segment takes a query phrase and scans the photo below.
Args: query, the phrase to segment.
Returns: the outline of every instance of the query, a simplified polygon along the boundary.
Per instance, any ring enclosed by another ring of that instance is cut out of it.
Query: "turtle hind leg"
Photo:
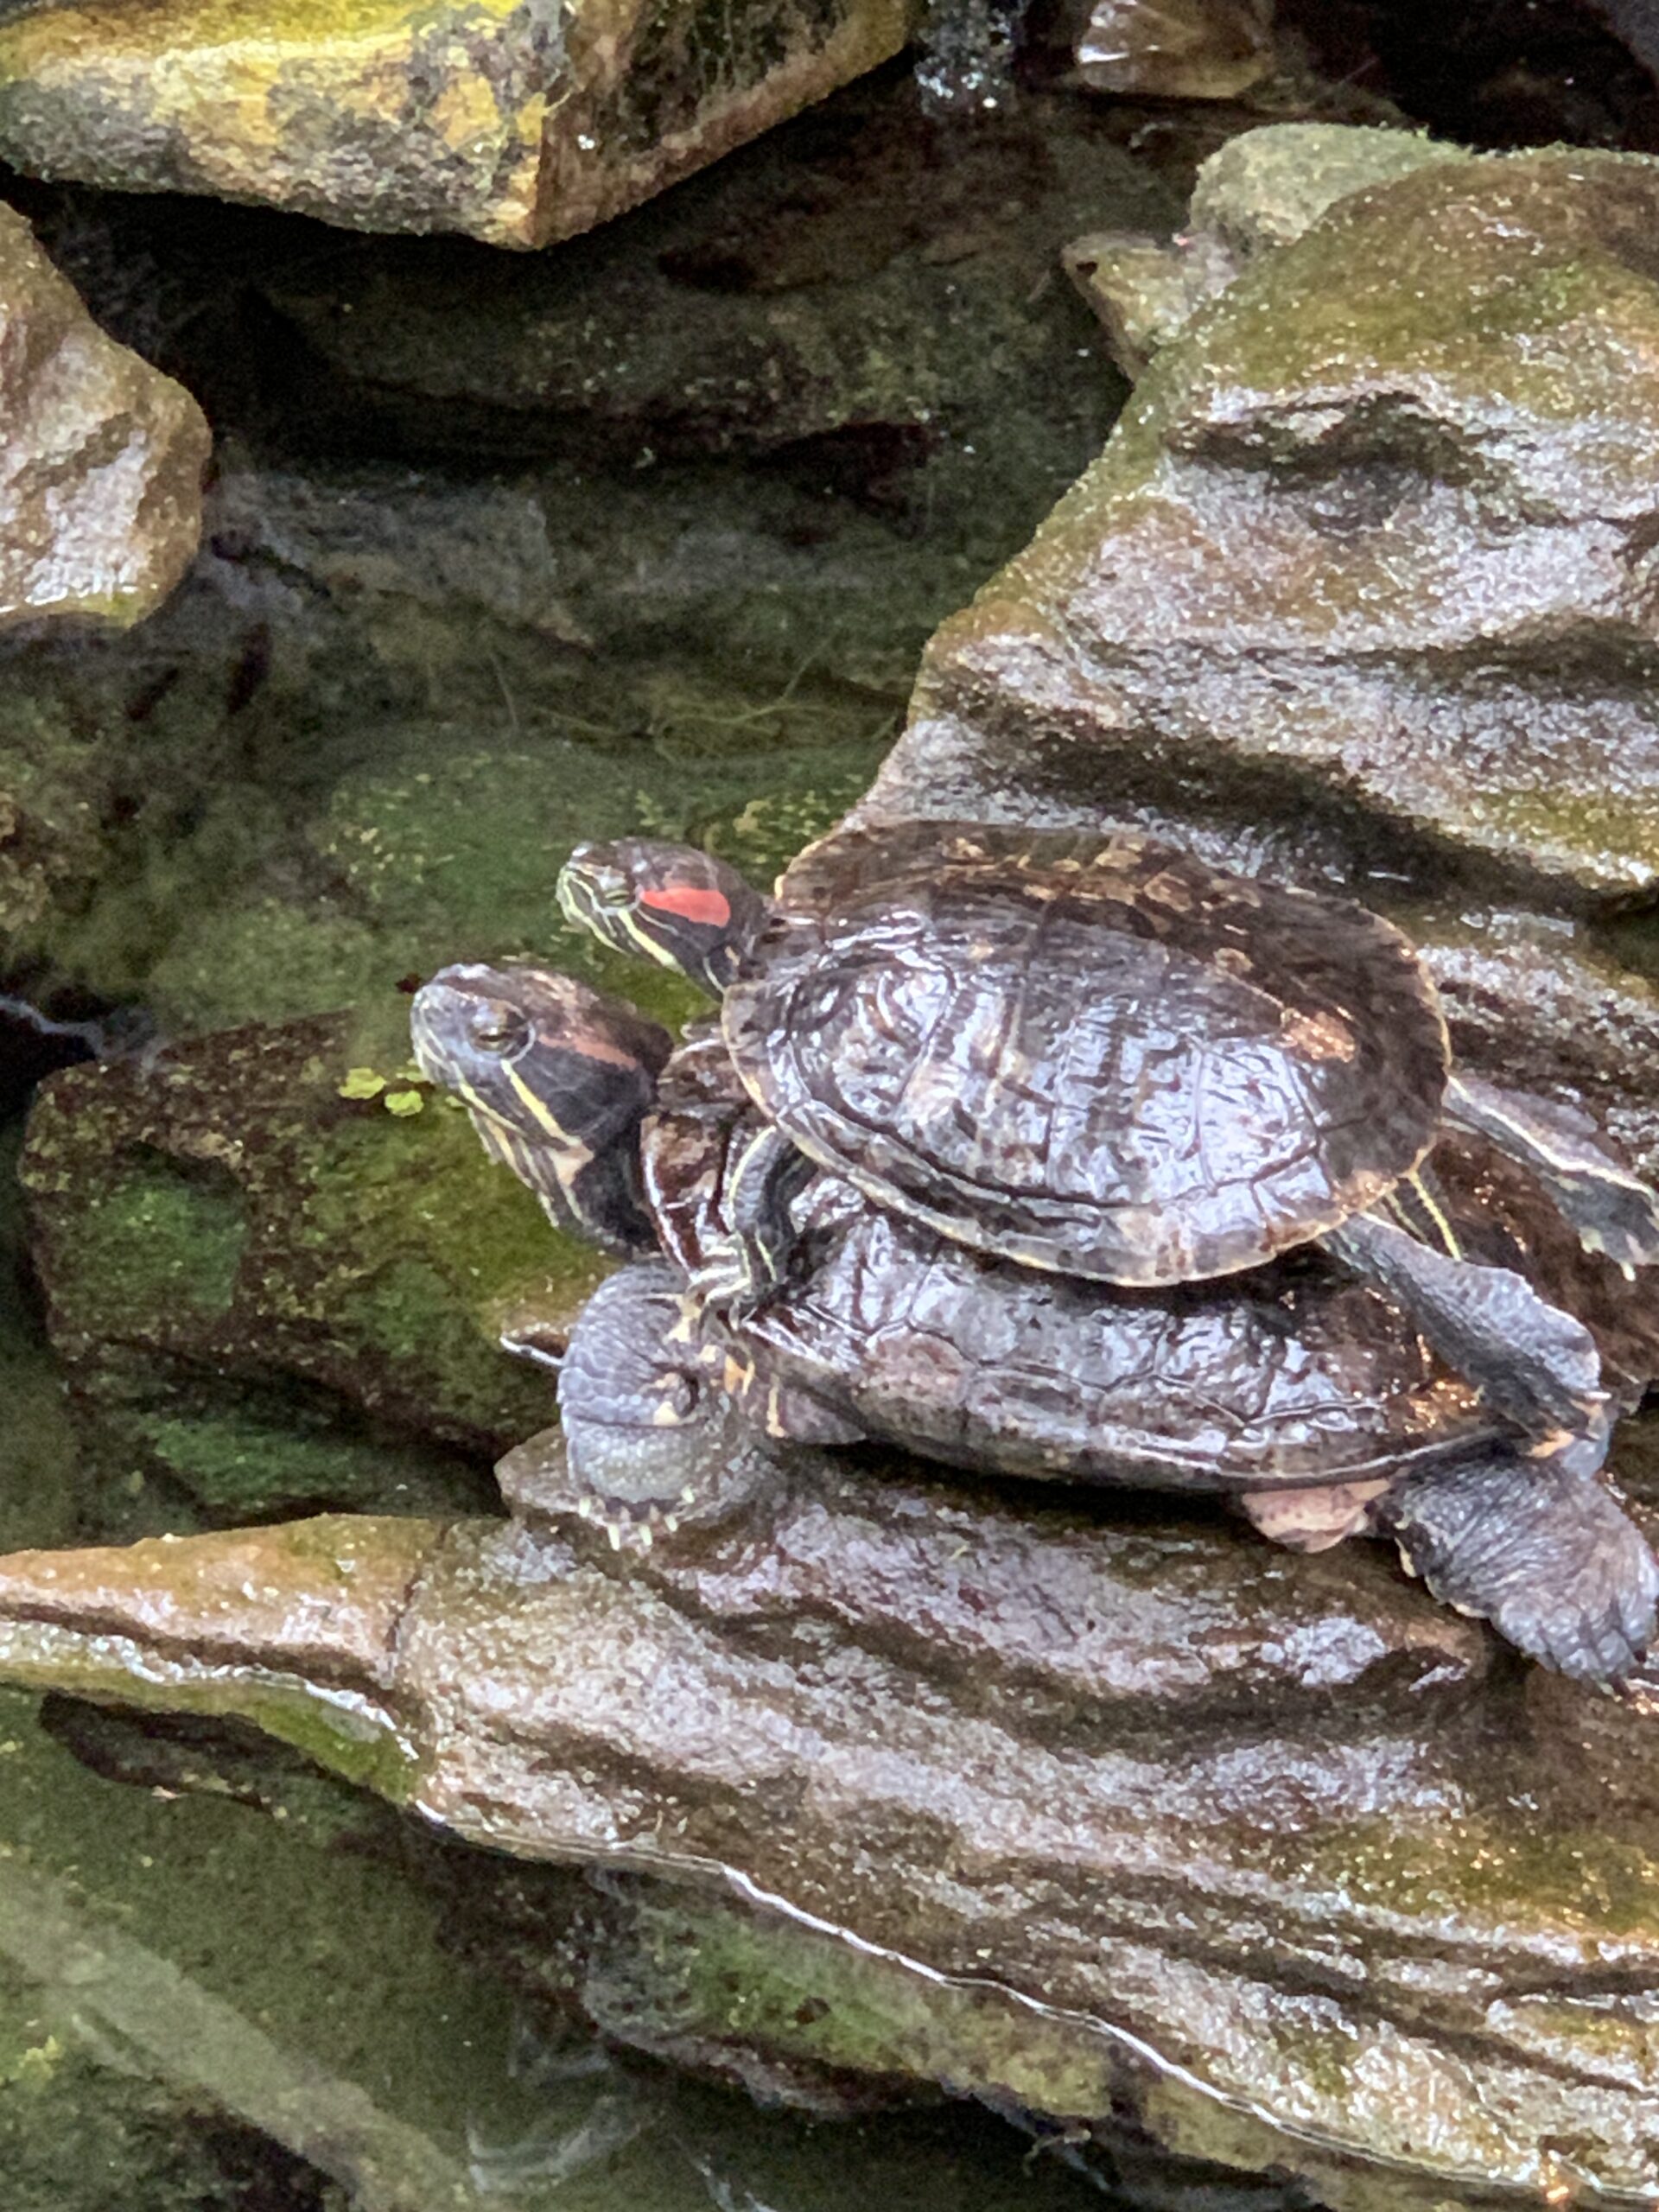
[[[1421,1575],[1434,1596],[1462,1612],[1484,1619],[1522,1653],[1567,1675],[1592,1683],[1615,1683],[1632,1671],[1654,1638],[1659,1610],[1659,1561],[1613,1493],[1600,1481],[1554,1462],[1535,1463],[1503,1451],[1402,1477],[1377,1503],[1370,1523],[1375,1533],[1394,1537],[1409,1569]]]
[[[1548,1301],[1518,1272],[1449,1256],[1374,1214],[1354,1216],[1323,1239],[1325,1248],[1398,1306],[1449,1366],[1477,1387],[1486,1404],[1536,1439],[1539,1449],[1581,1473],[1592,1474],[1605,1459],[1613,1422],[1611,1402],[1601,1387],[1599,1358],[1593,1338],[1579,1319]]]
[[[1448,1124],[1484,1136],[1535,1174],[1588,1251],[1604,1255],[1630,1274],[1636,1268],[1659,1264],[1659,1194],[1629,1169],[1591,1118],[1554,1101],[1523,1096],[1459,1072],[1448,1084],[1443,1112]]]
[[[518,1510],[543,1516],[575,1515],[601,1526],[615,1548],[645,1548],[684,1528],[729,1519],[781,1478],[783,1462],[726,1387],[724,1350],[708,1341],[690,1314],[683,1275],[664,1262],[626,1268],[601,1283],[577,1318],[559,1368],[558,1396],[563,1440],[562,1456],[537,1439],[502,1462],[502,1482]]]

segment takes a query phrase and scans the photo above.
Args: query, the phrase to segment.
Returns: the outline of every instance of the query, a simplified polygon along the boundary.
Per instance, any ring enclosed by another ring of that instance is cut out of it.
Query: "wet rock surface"
[[[620,1571],[559,1525],[333,1520],[101,1553],[16,1555],[0,1567],[0,1668],[9,1678],[147,1708],[242,1716],[468,1839],[516,1856],[611,1866],[584,1938],[589,2001],[613,2035],[804,2099],[830,2082],[929,2082],[1083,2126],[1106,2126],[1233,2169],[1275,2166],[1335,2205],[1427,2203],[1449,2190],[1656,2186],[1648,1995],[1659,1968],[1647,1845],[1592,1778],[1643,1743],[1646,1719],[1553,1685],[1544,1702],[1475,1630],[1432,1608],[1377,1552],[1294,1561],[1205,1523],[1159,1528],[807,1461],[764,1523]],[[1573,1738],[1577,1769],[1569,1786],[1554,1745]]]
[[[1084,103],[1034,93],[961,130],[930,123],[905,80],[889,73],[621,225],[526,268],[455,251],[353,246],[307,257],[261,283],[262,296],[324,366],[335,406],[414,440],[510,455],[542,448],[661,459],[709,453],[786,454],[834,472],[834,447],[891,442],[894,477],[966,444],[982,496],[1015,455],[1041,467],[1030,435],[1100,382],[1073,334],[1088,334],[1052,277],[1058,245],[1104,204],[1166,231],[1179,213],[1177,198]],[[1039,407],[1026,385],[1036,376],[1051,381]]]
[[[202,479],[210,446],[207,423],[189,395],[103,334],[36,243],[22,219],[0,207],[0,406],[7,429],[0,459],[0,627],[73,616],[87,622],[125,628],[153,611],[180,581],[197,548]]]
[[[1643,894],[1659,882],[1643,547],[1653,503],[1643,410],[1659,406],[1646,365],[1659,297],[1645,257],[1659,171],[1640,158],[1540,154],[1436,166],[1339,202],[1299,239],[1246,270],[1154,365],[1103,454],[1020,556],[929,647],[908,735],[890,762],[880,798],[895,810],[922,799],[929,727],[944,725],[956,773],[1006,806],[1014,784],[1100,810],[1136,796],[1214,799],[1282,814],[1288,789],[1333,815],[1357,816],[1414,856],[1442,852],[1471,875],[1504,876],[1569,906]]]
[[[921,124],[908,82],[888,72],[596,235],[538,260],[458,242],[355,239],[257,211],[15,186],[102,319],[207,396],[221,439],[201,554],[174,600],[131,639],[8,652],[0,697],[0,782],[28,830],[0,848],[5,966],[54,1005],[143,997],[168,1033],[355,1003],[445,957],[569,949],[548,933],[551,866],[577,836],[643,829],[709,839],[764,880],[858,797],[890,738],[928,632],[1019,545],[1103,439],[1123,390],[1054,257],[1090,210],[1154,226],[1178,211],[1166,184],[1129,160],[1093,106],[1047,101],[960,140]]]
[[[1413,132],[1351,124],[1300,123],[1247,129],[1227,141],[1199,167],[1185,224],[1173,240],[1132,232],[1092,232],[1071,243],[1065,256],[1068,273],[1106,325],[1115,358],[1128,376],[1137,378],[1155,351],[1178,336],[1197,309],[1231,283],[1246,264],[1264,251],[1291,243],[1341,199],[1423,168],[1465,159],[1462,149]]]
[[[409,0],[346,0],[327,8],[196,5],[132,10],[91,0],[68,0],[0,19],[0,156],[22,169],[138,191],[180,190],[267,203],[376,231],[461,231],[501,245],[536,246],[587,228],[721,155],[891,55],[904,42],[909,17],[901,0],[772,0],[718,12],[653,8],[639,0],[485,0],[485,5],[410,6]]]
[[[347,1504],[444,1516],[264,1530],[0,1569],[0,1654],[17,1681],[249,1719],[480,1846],[476,1886],[505,1962],[626,2044],[823,2111],[948,2084],[1054,2133],[1109,2133],[1121,2173],[1178,2152],[1199,2202],[1267,2167],[1332,2204],[1367,2208],[1595,2185],[1654,2193],[1651,1686],[1616,1704],[1547,1682],[1408,1586],[1380,1548],[1299,1560],[1166,1504],[954,1487],[894,1466],[806,1464],[774,1513],[704,1548],[620,1565],[564,1519],[551,1446],[506,1463],[518,1524],[448,1518],[493,1507],[486,1458],[546,1420],[551,1382],[496,1348],[516,1300],[563,1311],[593,1274],[404,1066],[402,983],[446,957],[541,953],[632,992],[643,975],[577,952],[550,911],[552,868],[577,834],[692,834],[763,880],[865,788],[927,632],[1018,545],[1101,442],[1122,390],[1058,258],[1066,239],[1133,232],[1163,295],[1125,332],[1130,369],[1162,345],[1120,437],[1017,563],[941,635],[876,809],[1059,822],[1129,816],[1247,868],[1365,897],[1422,942],[1467,1058],[1493,1074],[1580,1096],[1657,1169],[1656,945],[1649,811],[1651,169],[1589,154],[1492,163],[1412,137],[1251,132],[1207,171],[1185,254],[1165,251],[1186,149],[1229,129],[1021,89],[969,138],[944,136],[895,74],[873,81],[572,250],[537,263],[455,241],[346,238],[266,213],[132,204],[15,185],[108,323],[200,378],[224,435],[205,549],[175,600],[134,638],[8,650],[0,693],[0,779],[26,829],[0,842],[0,919],[13,972],[156,1009],[154,1048],[49,1085],[27,1153],[36,1262],[86,1456],[80,1527],[105,1537]],[[488,133],[456,149],[420,224],[550,219]],[[328,173],[363,221],[410,219],[408,170]],[[48,7],[0,24],[0,48],[67,20]]]

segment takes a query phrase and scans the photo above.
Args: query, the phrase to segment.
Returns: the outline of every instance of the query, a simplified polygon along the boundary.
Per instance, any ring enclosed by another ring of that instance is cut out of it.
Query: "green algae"
[[[270,861],[253,840],[234,866],[215,865],[207,846],[198,855],[220,885],[250,884],[245,904],[235,895],[154,951],[145,981],[170,1022],[191,1029],[298,1017],[378,1000],[398,981],[459,958],[532,957],[583,973],[626,993],[654,1016],[678,1025],[700,1002],[662,970],[610,963],[560,916],[552,890],[559,866],[579,839],[646,833],[703,842],[768,883],[796,850],[829,827],[865,788],[891,734],[892,714],[865,695],[837,702],[832,721],[809,720],[756,727],[746,690],[690,694],[708,728],[683,715],[639,744],[552,741],[537,748],[457,749],[451,738],[412,743],[399,766],[345,775],[302,835],[308,869],[324,868],[329,889],[301,906],[260,887]],[[106,914],[98,925],[80,924],[73,938],[76,971],[108,980],[131,932]],[[168,896],[184,897],[188,880],[179,856]],[[291,830],[270,836],[276,853],[294,836]]]
[[[453,1510],[457,1501],[458,1471],[452,1459],[416,1443],[353,1435],[323,1410],[308,1407],[289,1389],[263,1407],[245,1392],[217,1412],[203,1396],[194,1394],[179,1411],[152,1404],[122,1412],[106,1407],[103,1418],[114,1433],[132,1439],[139,1465],[156,1464],[220,1521],[228,1523],[336,1507],[422,1513]]]
[[[231,1310],[249,1227],[241,1194],[231,1173],[211,1163],[181,1161],[141,1144],[130,1146],[109,1172],[104,1190],[89,1199],[67,1275],[60,1278],[60,1295],[75,1303],[96,1300],[110,1332],[149,1325],[157,1313],[183,1307],[209,1320]]]
[[[1419,1834],[1392,1821],[1351,1822],[1328,1838],[1287,1838],[1263,1855],[1264,1866],[1300,1885],[1329,1885],[1368,1910],[1421,1921],[1452,1920],[1471,1929],[1551,1925],[1584,1940],[1634,1938],[1650,1944],[1659,1935],[1659,1867],[1648,1850],[1592,1827],[1573,1829],[1533,1822],[1518,1809],[1480,1821],[1468,1815],[1461,1821],[1457,1852],[1448,1852],[1438,1832]]]
[[[135,1481],[162,1475],[217,1522],[326,1503],[472,1510],[484,1496],[483,1462],[552,1415],[548,1379],[499,1349],[503,1327],[530,1314],[554,1323],[574,1313],[603,1269],[591,1249],[556,1234],[531,1193],[486,1157],[466,1117],[435,1096],[412,1115],[339,1095],[349,1069],[378,1060],[395,1074],[407,1052],[407,1000],[391,993],[344,1020],[299,1031],[237,1031],[156,1068],[72,1071],[46,1088],[32,1118],[25,1171],[56,1342],[72,1355],[89,1468],[104,1478],[96,1518],[112,1532],[144,1525],[165,1501],[135,1491]]]

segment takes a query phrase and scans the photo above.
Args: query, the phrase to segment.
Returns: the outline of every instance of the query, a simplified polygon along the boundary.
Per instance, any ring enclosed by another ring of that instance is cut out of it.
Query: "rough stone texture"
[[[1173,224],[1176,195],[1125,154],[1096,103],[1039,99],[950,143],[922,124],[905,77],[880,72],[593,235],[543,257],[486,252],[468,240],[324,236],[261,210],[12,184],[105,324],[175,365],[207,399],[222,436],[199,560],[164,610],[130,635],[0,654],[0,783],[19,825],[0,845],[4,964],[35,993],[141,998],[170,1033],[358,1004],[445,957],[573,951],[552,927],[548,864],[564,842],[642,830],[709,840],[763,880],[859,796],[893,734],[927,635],[1015,550],[1099,447],[1122,395],[1090,316],[1053,272],[1058,246],[1087,219]]]
[[[1459,1058],[1497,1080],[1580,1100],[1628,1150],[1650,1179],[1659,1177],[1659,1100],[1653,1077],[1659,1062],[1659,995],[1652,983],[1656,931],[1645,918],[1626,925],[1623,949],[1639,957],[1643,969],[1628,968],[1592,930],[1563,926],[1554,918],[1471,906],[1453,913],[1444,906],[1424,911],[1394,906],[1396,918],[1415,933],[1445,1005]]]
[[[1230,810],[1274,817],[1288,806],[1363,819],[1401,849],[1581,906],[1659,889],[1659,726],[1651,704],[1658,644],[1649,574],[1659,509],[1649,456],[1659,431],[1659,270],[1649,248],[1659,209],[1659,166],[1643,157],[1547,153],[1435,166],[1340,201],[1299,239],[1249,268],[1153,365],[1103,454],[1020,556],[929,647],[906,736],[876,789],[878,804],[913,811],[936,747],[950,760],[951,780],[1005,811],[1018,789],[1109,812],[1133,796],[1198,801],[1224,791]]]
[[[1654,924],[1621,903],[1659,881],[1659,726],[1652,709],[1656,636],[1644,577],[1656,512],[1648,454],[1659,299],[1646,246],[1659,172],[1647,159],[1560,153],[1477,161],[1400,136],[1282,128],[1249,134],[1200,195],[1211,256],[1248,265],[1154,363],[1104,453],[1020,556],[928,648],[907,730],[853,819],[933,815],[1065,823],[1126,819],[1192,842],[1221,862],[1361,897],[1414,936],[1445,994],[1458,1050],[1477,1069],[1586,1102],[1658,1173],[1659,1116],[1650,1077],[1659,1032]],[[1302,229],[1332,184],[1373,164],[1406,173],[1338,201]],[[1185,274],[1165,256],[1153,273],[1178,290]]]
[[[1176,219],[1174,195],[1125,154],[1084,103],[1030,94],[1019,110],[955,130],[925,124],[907,86],[866,86],[620,225],[529,266],[461,252],[352,245],[267,279],[261,293],[323,362],[334,399],[424,442],[520,455],[542,445],[661,459],[712,452],[769,453],[830,438],[917,462],[955,437],[975,448],[980,480],[1008,467],[1028,441],[1031,380],[1054,378],[1049,407],[1084,383],[1073,334],[1083,325],[1050,277],[1057,245],[1108,205],[1148,228]]]
[[[354,227],[382,231],[461,231],[501,245],[535,246],[589,227],[722,154],[896,52],[908,32],[906,0],[749,0],[725,10],[689,9],[665,0],[192,0],[187,6],[130,8],[118,0],[63,0],[0,22],[0,156],[26,171],[138,190],[181,190],[269,203]]]
[[[463,1117],[401,1072],[405,1001],[392,997],[377,1030],[365,1014],[232,1032],[156,1056],[64,1071],[37,1098],[22,1171],[50,1331],[90,1441],[89,1471],[109,1478],[92,1512],[99,1525],[146,1524],[184,1496],[219,1522],[321,1503],[402,1503],[413,1510],[476,1503],[487,1491],[479,1462],[548,1418],[551,1379],[500,1351],[498,1336],[524,1310],[573,1311],[599,1271],[592,1255],[556,1236],[530,1197],[489,1163]],[[380,1071],[375,1096],[340,1095],[353,1065]]]
[[[620,1572],[569,1522],[538,1536],[511,1523],[334,1520],[107,1551],[16,1555],[0,1567],[0,1669],[9,1680],[154,1709],[242,1717],[493,1851],[653,1872],[684,1886],[607,1885],[608,1971],[588,1955],[589,2005],[620,2038],[804,2099],[815,2080],[932,2082],[1074,2125],[1127,2124],[1178,2153],[1302,2177],[1320,2202],[1365,2208],[1596,2186],[1650,2195],[1659,2185],[1650,2010],[1659,1973],[1651,1844],[1604,1783],[1641,1756],[1650,1719],[1556,1686],[1529,1708],[1523,1675],[1400,1579],[1379,1549],[1295,1560],[1203,1523],[1151,1529],[806,1459],[762,1520]]]
[[[178,583],[196,550],[200,528],[201,481],[211,444],[206,421],[188,393],[99,330],[67,282],[40,251],[24,219],[0,206],[0,628],[67,615],[124,629],[151,613]],[[16,830],[0,801],[0,837]]]
[[[1067,271],[1106,327],[1115,358],[1128,376],[1138,378],[1155,352],[1176,337],[1198,308],[1226,287],[1259,252],[1294,240],[1340,199],[1423,168],[1467,158],[1461,149],[1412,132],[1342,124],[1306,123],[1266,125],[1233,137],[1199,166],[1185,222],[1173,240],[1125,231],[1092,232],[1071,243],[1063,257]]]

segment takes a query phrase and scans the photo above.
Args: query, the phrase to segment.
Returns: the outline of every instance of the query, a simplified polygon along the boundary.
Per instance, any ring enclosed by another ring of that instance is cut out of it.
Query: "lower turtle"
[[[1524,1161],[1588,1248],[1630,1269],[1659,1262],[1659,1200],[1580,1115],[1453,1073],[1438,996],[1413,946],[1387,922],[1351,901],[1282,888],[1211,867],[1188,852],[1130,832],[1058,833],[924,820],[836,834],[793,862],[770,902],[712,855],[642,838],[578,847],[558,880],[564,912],[612,947],[647,954],[716,993],[732,1063],[757,1111],[719,1234],[709,1237],[697,1287],[735,1319],[789,1271],[792,1195],[815,1166],[846,1178],[874,1202],[974,1248],[1035,1268],[1128,1287],[1160,1287],[1228,1275],[1314,1241],[1393,1299],[1494,1407],[1588,1466],[1605,1454],[1608,1415],[1586,1332],[1513,1271],[1472,1263],[1444,1226],[1427,1239],[1411,1227],[1432,1205],[1420,1172],[1446,1127],[1471,1130]]]
[[[1319,1548],[1357,1533],[1389,1536],[1439,1598],[1493,1624],[1518,1649],[1568,1675],[1607,1682],[1628,1673],[1655,1634],[1659,1563],[1599,1471],[1536,1443],[1426,1344],[1387,1300],[1313,1250],[1213,1281],[1136,1290],[1021,1267],[874,1204],[848,1179],[816,1168],[791,1199],[798,1264],[763,1304],[734,1323],[691,1288],[709,1242],[726,1232],[732,1185],[759,1119],[717,1033],[695,1037],[677,1051],[626,1005],[537,967],[446,969],[416,995],[415,1052],[428,1076],[463,1099],[486,1147],[537,1190],[556,1217],[637,1257],[588,1300],[557,1363],[567,1476],[582,1513],[621,1543],[646,1544],[724,1520],[782,1476],[792,1446],[883,1440],[957,1467],[1071,1483],[1225,1493],[1267,1535],[1295,1548]],[[1659,1366],[1659,1319],[1647,1325],[1619,1268],[1585,1250],[1534,1179],[1483,1138],[1471,1137],[1425,1187],[1433,1224],[1465,1225],[1497,1263],[1531,1269],[1598,1323],[1613,1385],[1629,1402]],[[608,1147],[629,1152],[627,1169],[595,1173]],[[544,1352],[532,1329],[513,1348]]]

